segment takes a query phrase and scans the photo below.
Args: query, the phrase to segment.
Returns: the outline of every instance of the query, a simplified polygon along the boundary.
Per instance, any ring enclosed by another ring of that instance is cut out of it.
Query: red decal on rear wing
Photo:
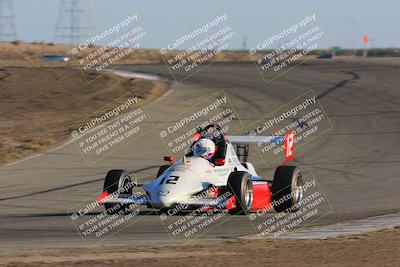
[[[286,162],[294,158],[294,139],[295,131],[291,131],[285,135],[284,147],[285,157],[285,162]]]

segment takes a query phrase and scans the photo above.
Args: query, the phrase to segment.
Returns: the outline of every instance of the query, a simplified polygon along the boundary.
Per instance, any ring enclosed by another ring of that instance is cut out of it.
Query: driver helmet
[[[216,147],[213,141],[209,139],[205,138],[202,138],[195,143],[192,148],[193,152],[193,155],[197,157],[201,157],[205,159],[210,160],[214,155],[216,151]]]

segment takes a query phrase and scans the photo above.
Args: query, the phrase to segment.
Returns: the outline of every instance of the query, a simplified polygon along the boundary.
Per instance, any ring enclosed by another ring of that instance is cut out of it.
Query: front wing
[[[232,209],[236,207],[235,197],[225,191],[225,193],[215,198],[196,198],[195,196],[187,199],[183,201],[179,201],[178,205],[188,207],[188,209],[206,208],[223,209]],[[270,185],[263,181],[253,181],[253,202],[251,210],[255,210],[268,209],[270,205],[271,201],[271,196]],[[133,205],[135,206],[146,205],[151,208],[151,204],[145,195],[137,193],[133,195],[122,194],[114,198],[112,195],[103,195],[99,197],[98,202],[101,204],[114,204]]]

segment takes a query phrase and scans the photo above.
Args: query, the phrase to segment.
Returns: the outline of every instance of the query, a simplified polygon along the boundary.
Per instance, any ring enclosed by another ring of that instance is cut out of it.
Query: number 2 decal
[[[173,176],[168,177],[168,179],[164,178],[161,180],[159,184],[160,184],[160,185],[164,183],[165,180],[165,184],[176,184],[177,180],[178,182],[179,176],[175,176],[171,175]]]
[[[291,131],[285,135],[285,141],[284,145],[285,155],[286,160],[284,161],[288,161],[294,158],[294,139],[295,131]]]
[[[168,184],[176,184],[177,180],[178,182],[179,176],[170,176],[169,179],[167,179],[165,183]]]

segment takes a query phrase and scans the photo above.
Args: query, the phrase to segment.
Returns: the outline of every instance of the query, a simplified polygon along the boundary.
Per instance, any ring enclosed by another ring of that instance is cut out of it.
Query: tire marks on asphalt
[[[361,77],[357,73],[349,71],[344,71],[342,72],[351,75],[353,76],[349,79],[346,79],[339,82],[318,95],[316,99],[320,99],[324,97],[338,89],[343,87],[348,83],[352,81],[358,80]]]

